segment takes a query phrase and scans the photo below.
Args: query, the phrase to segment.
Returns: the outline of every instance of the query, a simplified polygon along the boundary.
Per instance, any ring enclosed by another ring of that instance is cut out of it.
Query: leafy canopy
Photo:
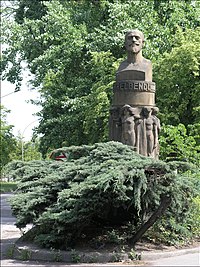
[[[0,121],[1,126],[0,143],[0,168],[1,174],[3,168],[8,162],[12,160],[11,155],[11,154],[15,148],[16,144],[16,141],[12,132],[13,126],[14,125],[9,125],[6,120],[6,117],[9,112],[6,108],[1,105],[0,107],[1,115],[1,123]]]
[[[166,53],[156,62],[155,69],[155,79],[157,87],[157,105],[161,107],[161,117],[162,121],[168,124],[176,125],[180,123],[184,124],[186,127],[191,124],[198,124],[200,121],[200,59],[200,49],[199,45],[200,39],[200,26],[194,30],[189,29],[184,32],[179,29],[175,36],[174,42],[175,46],[170,53]]]

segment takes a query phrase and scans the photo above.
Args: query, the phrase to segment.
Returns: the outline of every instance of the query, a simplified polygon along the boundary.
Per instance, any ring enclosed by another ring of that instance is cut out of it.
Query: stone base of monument
[[[109,136],[110,140],[118,141],[131,146],[134,147],[135,151],[142,155],[158,159],[159,151],[159,146],[158,137],[160,130],[160,121],[156,115],[159,109],[155,106],[133,106],[126,104],[124,105],[112,106],[110,110],[109,129],[110,129]]]

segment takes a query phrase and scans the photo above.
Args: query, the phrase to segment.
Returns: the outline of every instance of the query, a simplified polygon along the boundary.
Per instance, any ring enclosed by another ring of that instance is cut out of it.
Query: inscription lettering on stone
[[[125,90],[142,91],[151,92],[155,93],[155,83],[151,82],[139,81],[121,81],[116,83],[115,84],[114,89],[117,90],[121,90],[121,91]]]

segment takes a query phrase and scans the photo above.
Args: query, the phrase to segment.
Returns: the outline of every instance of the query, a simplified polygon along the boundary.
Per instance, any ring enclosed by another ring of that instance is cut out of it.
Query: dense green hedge
[[[193,175],[183,175],[182,172],[191,167],[188,165],[180,164],[177,172],[177,164],[172,163],[168,164],[162,161],[158,161],[138,155],[134,152],[132,148],[117,142],[109,142],[105,143],[99,143],[89,146],[74,146],[67,148],[62,148],[69,156],[65,162],[46,160],[47,161],[19,162],[14,162],[7,166],[8,169],[15,164],[15,170],[11,173],[20,179],[18,186],[18,191],[12,200],[12,209],[14,214],[17,218],[17,227],[23,227],[30,222],[36,225],[33,240],[47,247],[66,248],[82,236],[87,235],[88,229],[103,229],[111,227],[116,228],[124,226],[131,225],[131,231],[126,238],[134,236],[135,232],[152,214],[159,207],[162,196],[167,196],[171,198],[171,204],[168,210],[168,215],[175,220],[181,221],[187,216],[192,198],[198,194],[199,180]]]

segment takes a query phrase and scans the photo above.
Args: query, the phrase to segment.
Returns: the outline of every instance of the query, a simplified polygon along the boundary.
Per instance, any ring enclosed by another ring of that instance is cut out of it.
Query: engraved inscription
[[[154,93],[156,89],[155,88],[155,84],[154,82],[140,81],[127,80],[125,81],[116,82],[114,85],[114,90],[118,90],[122,91],[126,90],[133,91],[150,92],[152,92]]]

